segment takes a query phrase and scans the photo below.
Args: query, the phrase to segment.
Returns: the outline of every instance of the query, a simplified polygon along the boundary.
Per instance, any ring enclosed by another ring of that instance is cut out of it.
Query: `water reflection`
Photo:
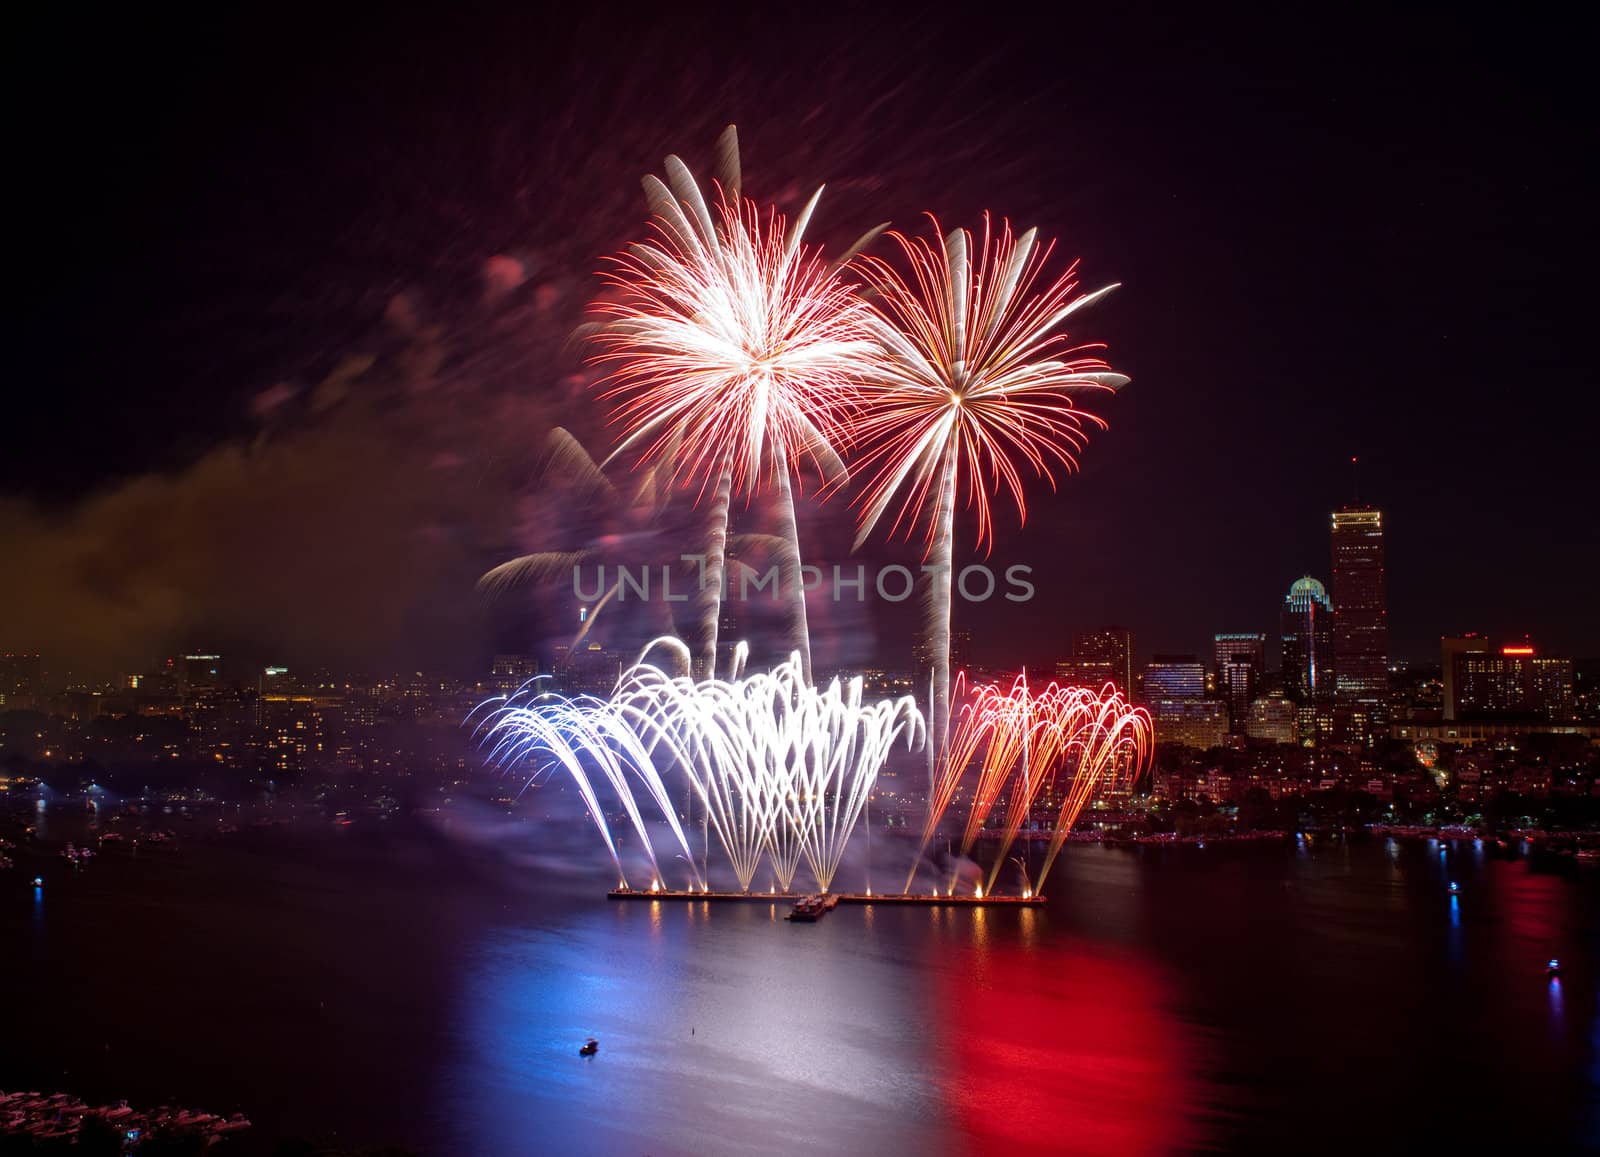
[[[614,905],[628,911],[619,919],[580,915],[559,928],[505,928],[481,949],[462,977],[460,1047],[451,1069],[441,1152],[504,1152],[507,1136],[526,1136],[530,1152],[769,1153],[836,1151],[847,1137],[850,1147],[886,1153],[940,1151],[939,1109],[922,1070],[932,1053],[924,1034],[925,1015],[902,935],[885,942],[866,928],[861,909],[835,911],[814,926],[779,920],[776,904],[689,905],[704,910],[693,922],[660,918],[671,902]],[[575,1048],[591,1032],[601,1043],[593,1064],[581,1063]],[[880,932],[887,916],[927,913],[873,913]]]
[[[1158,969],[1133,956],[1114,956],[1085,944],[1063,939],[1040,952],[1015,944],[996,945],[989,951],[970,950],[940,972],[939,996],[932,1015],[949,1061],[939,1079],[968,1153],[1059,1153],[1138,1155],[1189,1150],[1200,1144],[1198,1054],[1185,1024],[1167,1010],[1175,994]]]

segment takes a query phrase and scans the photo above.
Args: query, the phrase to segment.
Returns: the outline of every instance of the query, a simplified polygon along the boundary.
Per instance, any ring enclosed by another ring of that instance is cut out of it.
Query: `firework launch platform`
[[[1042,906],[1047,902],[1044,896],[996,895],[992,896],[889,893],[827,893],[841,904],[866,905],[900,905],[979,908],[1033,908]],[[607,892],[608,899],[638,901],[796,903],[813,893],[739,892],[725,892],[618,888]]]

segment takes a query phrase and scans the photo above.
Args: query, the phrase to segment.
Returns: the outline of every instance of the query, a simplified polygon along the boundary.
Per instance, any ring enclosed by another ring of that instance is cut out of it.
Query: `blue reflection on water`
[[[883,944],[874,931],[893,916],[927,916],[926,911],[834,913],[820,924],[798,927],[781,920],[774,904],[617,904],[554,928],[500,928],[467,966],[460,998],[457,1056],[449,1080],[446,1128],[457,1136],[453,1151],[490,1153],[509,1136],[527,1136],[542,1151],[704,1153],[711,1136],[729,1153],[824,1151],[845,1137],[878,1152],[940,1151],[939,1106],[925,1075],[927,1044],[896,944]],[[598,1056],[583,1059],[576,1051],[589,1034],[599,1039]]]

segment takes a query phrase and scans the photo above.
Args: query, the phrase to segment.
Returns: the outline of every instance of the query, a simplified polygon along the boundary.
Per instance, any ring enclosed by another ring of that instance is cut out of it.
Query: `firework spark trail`
[[[573,779],[622,876],[620,856],[606,821],[591,769],[597,769],[629,818],[650,859],[653,886],[662,876],[632,784],[645,784],[647,801],[662,813],[690,865],[695,890],[706,887],[673,808],[662,773],[682,774],[700,801],[742,888],[748,891],[764,857],[779,887],[788,892],[802,858],[824,891],[830,886],[878,777],[895,744],[904,737],[908,750],[927,738],[924,720],[911,698],[865,703],[860,678],[819,690],[805,681],[797,655],[768,673],[743,674],[745,647],[738,645],[731,680],[672,677],[643,660],[625,673],[610,701],[543,694],[492,709],[482,726],[492,761],[507,770],[529,759],[540,760],[532,779],[559,765]],[[689,648],[674,638],[655,640],[645,653],[660,647],[687,663]]]
[[[873,350],[865,306],[838,273],[801,242],[822,190],[818,189],[791,227],[776,210],[765,213],[738,193],[737,141],[731,128],[721,143],[726,181],[714,204],[709,205],[693,175],[678,157],[666,158],[667,181],[645,177],[645,190],[654,213],[654,237],[615,257],[608,278],[615,297],[598,304],[597,361],[609,367],[601,389],[623,434],[613,455],[637,448],[645,465],[661,459],[669,445],[681,445],[670,467],[673,480],[716,499],[703,587],[715,592],[702,606],[703,672],[715,676],[717,623],[725,571],[716,542],[726,540],[728,499],[735,490],[750,496],[776,480],[790,531],[794,518],[789,476],[809,460],[827,481],[845,474],[833,445],[855,403],[858,367]],[[802,603],[797,608],[793,642],[809,679],[809,643]]]
[[[586,764],[599,769],[626,812],[650,861],[653,885],[661,881],[661,871],[645,822],[629,783],[630,775],[645,785],[649,797],[662,812],[690,867],[694,885],[703,888],[688,841],[671,806],[666,788],[638,737],[600,700],[587,696],[569,700],[549,692],[501,701],[503,705],[489,712],[479,729],[490,746],[489,761],[505,769],[541,755],[553,758],[572,778],[594,823],[603,836],[624,886],[626,881],[617,847],[608,828]],[[529,784],[552,765],[547,762],[535,770]]]
[[[1085,688],[1072,689],[1078,695],[1076,716],[1081,722],[1070,738],[1069,748],[1076,756],[1075,772],[1062,802],[1039,878],[1042,883],[1098,781],[1126,762],[1131,780],[1136,780],[1154,757],[1154,727],[1146,710],[1132,707],[1109,683],[1098,695]]]
[[[1009,694],[993,684],[978,688],[976,708],[980,714],[992,717],[985,730],[990,740],[981,766],[961,844],[961,854],[968,857],[979,832],[985,824],[1003,789],[1010,787],[1012,797],[1018,796],[1012,773],[1019,771],[1024,780],[1030,779],[1030,742],[1046,718],[1039,702],[1032,697],[1025,676],[1018,676]],[[1036,783],[1040,777],[1032,776],[1031,780]],[[1026,782],[1022,794],[1027,795]]]
[[[824,691],[808,685],[796,654],[769,673],[741,675],[746,652],[742,644],[736,651],[732,679],[669,679],[647,665],[636,666],[625,677],[612,701],[652,752],[658,739],[671,739],[668,749],[700,796],[743,889],[747,890],[764,855],[780,887],[787,892],[802,857],[823,889],[829,888],[861,813],[894,744],[904,735],[908,748],[925,737],[923,719],[911,698],[864,704],[861,680],[832,681]],[[657,644],[682,647],[673,640],[661,640]]]
[[[1153,751],[1153,733],[1148,713],[1132,706],[1109,684],[1100,690],[1051,684],[1036,695],[1021,676],[1008,689],[994,683],[975,687],[961,709],[931,798],[921,843],[905,888],[909,892],[922,857],[964,779],[976,764],[971,803],[967,812],[960,852],[968,856],[1003,794],[1007,798],[1000,825],[1001,841],[983,889],[991,894],[1008,853],[1031,809],[1042,799],[1060,794],[1044,865],[1038,877],[1041,887],[1063,843],[1098,783],[1126,761],[1135,776],[1147,763]]]
[[[936,755],[944,749],[950,726],[949,645],[954,508],[962,496],[977,515],[979,548],[988,548],[993,540],[992,496],[1008,494],[1025,522],[1024,468],[1054,483],[1053,468],[1072,472],[1085,439],[1085,422],[1102,427],[1104,421],[1075,407],[1075,395],[1119,389],[1127,380],[1084,345],[1074,346],[1058,326],[1115,286],[1078,296],[1075,263],[1049,284],[1039,283],[1051,246],[1041,247],[1032,228],[1015,239],[1007,222],[995,236],[987,216],[975,258],[971,233],[958,229],[941,236],[934,220],[935,242],[893,233],[910,277],[877,256],[858,257],[854,265],[866,285],[877,354],[865,373],[864,410],[848,427],[849,448],[860,452],[852,468],[869,476],[859,501],[858,547],[898,501],[889,534],[910,536],[919,523],[926,525],[926,556],[932,567],[927,634],[934,650],[932,739]]]
[[[1026,710],[1028,718],[1019,724],[1023,784],[1020,790],[1011,790],[1002,827],[1007,834],[995,859],[1003,862],[1014,838],[1042,794],[1056,782],[1060,768],[1065,764],[1071,752],[1076,723],[1090,704],[1098,704],[1099,696],[1085,688],[1063,688],[1052,683]],[[1093,791],[1094,781],[1075,774],[1071,781],[1073,790]],[[992,871],[989,886],[992,890],[995,875]],[[1021,695],[1027,696],[1025,683]]]

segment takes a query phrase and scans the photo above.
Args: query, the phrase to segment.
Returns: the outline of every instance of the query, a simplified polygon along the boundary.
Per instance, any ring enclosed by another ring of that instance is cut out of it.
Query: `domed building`
[[[1332,701],[1335,689],[1333,666],[1333,608],[1324,583],[1308,575],[1294,581],[1286,597],[1281,614],[1281,663],[1283,690],[1290,699],[1301,705]]]

